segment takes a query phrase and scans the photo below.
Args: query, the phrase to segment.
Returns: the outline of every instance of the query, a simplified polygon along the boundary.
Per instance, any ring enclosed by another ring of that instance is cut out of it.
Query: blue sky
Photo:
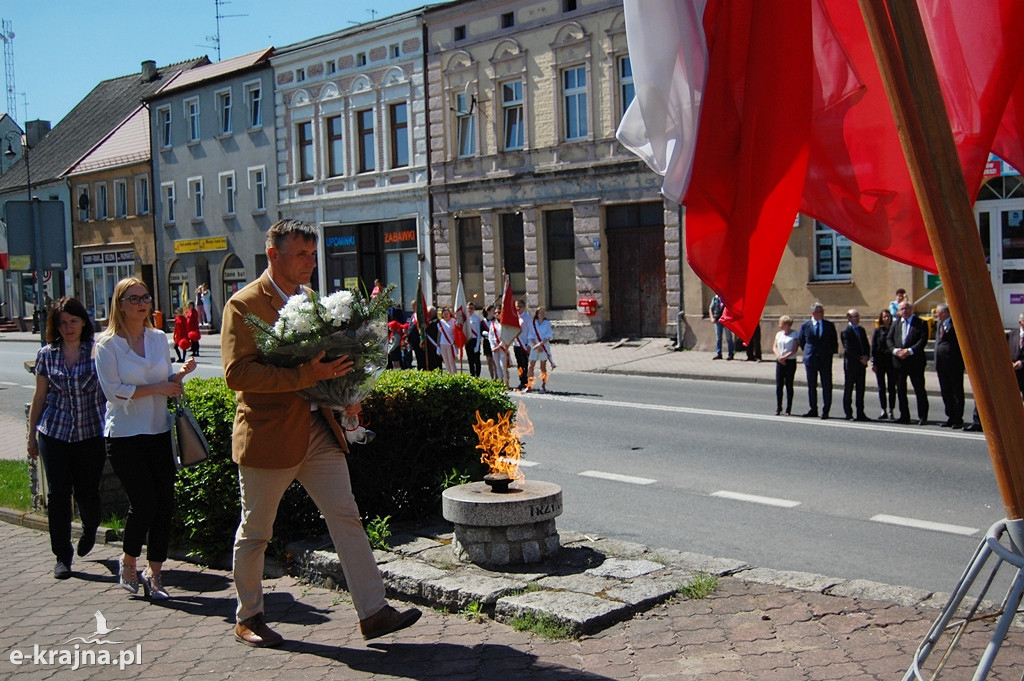
[[[0,1],[0,17],[12,23],[17,109],[13,116],[23,127],[24,120],[45,119],[57,124],[99,81],[140,71],[143,60],[152,59],[160,66],[204,55],[216,62],[217,52],[212,37],[217,33],[217,0],[17,0]],[[429,4],[437,0],[221,0],[220,15],[221,59],[225,59],[270,46],[282,46]],[[0,111],[8,112],[7,86],[4,82]]]

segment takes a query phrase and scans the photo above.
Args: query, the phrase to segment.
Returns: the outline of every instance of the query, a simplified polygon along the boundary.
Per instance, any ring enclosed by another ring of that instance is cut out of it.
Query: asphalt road
[[[552,378],[550,394],[521,397],[535,434],[525,438],[526,477],[561,484],[565,506],[558,527],[636,541],[646,545],[739,559],[758,566],[814,572],[836,577],[864,579],[949,592],[988,527],[1004,515],[983,436],[939,428],[774,416],[774,387],[750,384],[561,372]],[[22,366],[38,346],[31,343],[0,343],[0,413],[21,418],[32,391],[32,380]],[[219,348],[211,341],[194,376],[220,376]],[[941,416],[941,402],[932,398],[933,419]],[[805,404],[805,396],[798,390],[795,411]]]

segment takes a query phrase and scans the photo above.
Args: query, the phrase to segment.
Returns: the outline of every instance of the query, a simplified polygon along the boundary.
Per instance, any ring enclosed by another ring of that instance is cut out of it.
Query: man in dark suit
[[[824,311],[821,302],[815,302],[811,309],[812,318],[802,324],[799,335],[799,344],[802,350],[808,386],[809,404],[810,408],[805,417],[818,417],[817,398],[817,387],[820,376],[822,391],[822,404],[821,419],[828,419],[831,405],[832,377],[832,359],[838,348],[838,339],[834,323],[824,319]]]
[[[965,367],[963,358],[947,304],[939,303],[936,307],[937,323],[935,345],[935,366],[947,419],[942,427],[963,428],[963,423],[965,396],[964,389],[964,379]]]
[[[889,333],[889,344],[892,349],[894,369],[897,377],[897,396],[900,412],[898,423],[910,423],[906,381],[910,380],[916,396],[919,424],[926,426],[929,406],[925,385],[925,375],[926,359],[924,352],[928,337],[927,327],[924,321],[915,315],[912,305],[908,300],[903,300],[898,307],[898,318],[893,321]]]
[[[847,312],[848,327],[841,332],[841,339],[844,355],[844,383],[843,406],[845,414],[847,420],[854,420],[853,405],[853,394],[856,390],[856,420],[861,421],[871,420],[865,414],[864,400],[866,369],[870,356],[870,347],[866,332],[860,324],[859,310],[851,309]]]
[[[1010,335],[1008,341],[1011,356],[1019,389],[1024,399],[1024,312],[1019,317],[1018,326]]]

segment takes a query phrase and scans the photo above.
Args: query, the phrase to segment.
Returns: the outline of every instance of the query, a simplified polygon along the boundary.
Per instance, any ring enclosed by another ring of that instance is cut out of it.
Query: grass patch
[[[125,518],[115,514],[112,514],[105,519],[102,523],[103,526],[115,532],[120,536],[122,534],[125,527]]]
[[[29,478],[28,465],[26,461],[10,460],[1,460],[0,465],[0,507],[4,507],[27,512],[31,507],[31,495],[29,485]]]
[[[512,627],[518,631],[528,631],[547,639],[554,640],[570,639],[576,637],[567,625],[550,615],[539,615],[532,613],[525,613],[512,619],[510,623]]]
[[[469,603],[461,610],[459,614],[472,621],[481,622],[486,616],[483,605],[478,601],[473,600]]]
[[[691,576],[690,582],[679,587],[678,591],[688,598],[695,600],[704,599],[716,590],[719,582],[718,577],[704,572],[697,572]]]

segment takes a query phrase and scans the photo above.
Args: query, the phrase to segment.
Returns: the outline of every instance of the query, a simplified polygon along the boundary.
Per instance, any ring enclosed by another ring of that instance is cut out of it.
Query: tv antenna
[[[223,5],[230,4],[230,0],[214,0],[215,7],[216,29],[216,34],[206,36],[206,39],[211,42],[216,51],[217,61],[221,61],[221,39],[220,20],[224,18],[245,17],[249,14],[234,14],[226,15],[221,13],[221,8]],[[211,45],[203,45],[200,47],[208,47]]]

